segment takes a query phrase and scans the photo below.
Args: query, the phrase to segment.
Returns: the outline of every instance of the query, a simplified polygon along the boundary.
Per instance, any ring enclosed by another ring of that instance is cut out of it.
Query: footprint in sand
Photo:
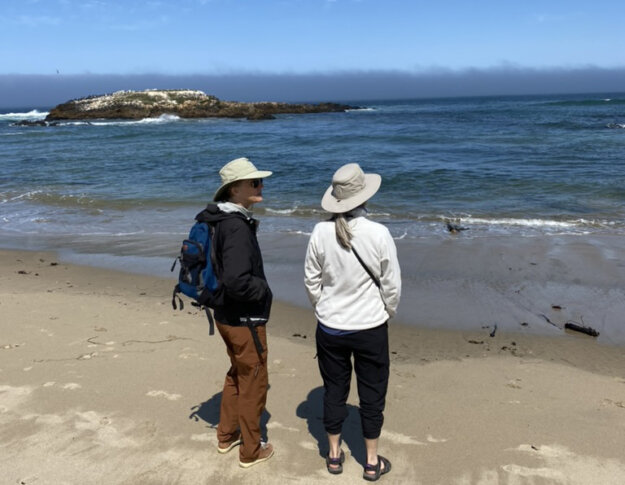
[[[428,435],[427,437],[427,441],[431,443],[444,443],[448,441],[448,439],[442,438],[438,439],[431,436],[433,435]]]
[[[502,466],[503,470],[511,475],[509,482],[520,483],[541,481],[540,483],[594,484],[621,483],[623,480],[615,482],[613,478],[625,476],[625,464],[618,460],[601,458],[585,455],[580,455],[560,445],[543,445],[539,446],[524,444],[511,451],[516,451],[531,455],[535,460],[539,460],[538,464],[533,467],[512,463]]]
[[[610,399],[604,399],[601,404],[604,405],[610,405],[621,408],[625,409],[625,402],[621,401],[614,401]]]
[[[191,435],[190,439],[193,441],[202,442],[208,442],[213,440],[213,436],[207,433],[203,433],[205,434],[199,434]]]
[[[182,396],[179,394],[172,394],[165,392],[167,391],[159,390],[153,390],[146,393],[147,396],[154,397],[163,397],[168,400],[173,401],[180,399]]]
[[[76,358],[76,360],[87,360],[92,359],[92,358],[97,356],[98,354],[98,352],[91,352],[93,353],[83,354]]]
[[[36,476],[29,476],[31,477],[20,478],[15,482],[19,485],[29,485],[34,484],[38,481],[38,477]]]
[[[187,360],[190,359],[200,359],[201,361],[200,355],[197,353],[181,353],[183,354],[179,354],[178,358],[181,359]]]
[[[82,387],[80,384],[76,383],[68,383],[63,386],[63,389],[72,390],[76,390],[82,388]]]
[[[508,473],[517,477],[528,478],[537,478],[562,482],[566,478],[562,472],[543,467],[539,468],[534,468],[526,467],[514,464],[502,465],[502,469]]]
[[[3,349],[12,349],[21,347],[21,346],[25,344],[7,344],[1,347]]]
[[[112,425],[112,420],[108,417],[94,411],[76,412],[76,419],[73,426],[78,430],[93,433],[92,439],[98,444],[118,448],[137,447],[139,444],[136,439],[125,436],[127,432],[132,433],[132,427],[127,427],[128,429],[121,431]]]
[[[400,433],[384,430],[382,430],[382,435],[384,439],[392,442],[397,444],[408,445],[424,445],[424,443],[417,440],[409,436]]]
[[[515,389],[522,389],[522,387],[519,383],[521,382],[521,379],[514,379],[507,383],[506,386]]]
[[[267,429],[279,429],[288,431],[293,432],[299,432],[299,429],[292,427],[287,426],[273,420],[270,422],[266,424]]]
[[[317,449],[317,445],[314,444],[314,443],[306,441],[299,443],[299,446],[307,450],[315,450]]]

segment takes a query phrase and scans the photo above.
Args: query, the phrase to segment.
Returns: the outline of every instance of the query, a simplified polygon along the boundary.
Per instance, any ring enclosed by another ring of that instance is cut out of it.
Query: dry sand
[[[350,397],[350,413],[344,429],[345,471],[339,478],[328,474],[324,465],[325,440],[321,419],[322,386],[314,356],[314,318],[310,310],[276,303],[268,330],[270,388],[264,425],[277,454],[270,461],[246,470],[238,468],[237,452],[221,456],[215,451],[220,391],[228,364],[220,337],[208,335],[206,317],[189,305],[182,312],[172,310],[170,300],[173,281],[62,263],[51,253],[0,251],[0,484],[181,484],[362,483],[364,453],[354,391]],[[573,334],[557,337],[497,333],[423,329],[391,323],[391,376],[380,453],[390,458],[394,468],[380,483],[433,484],[623,484],[625,480],[625,357],[624,347],[602,345],[591,337]]]

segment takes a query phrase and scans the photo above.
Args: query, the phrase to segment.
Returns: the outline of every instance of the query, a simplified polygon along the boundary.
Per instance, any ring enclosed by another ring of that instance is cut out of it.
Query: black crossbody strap
[[[264,351],[263,347],[257,332],[256,327],[247,317],[246,325],[250,330],[260,361],[263,362],[263,358],[262,355]]]
[[[352,251],[364,269],[368,274],[371,278],[379,290],[380,288],[380,281],[375,276],[359,255],[355,248],[352,245]]]

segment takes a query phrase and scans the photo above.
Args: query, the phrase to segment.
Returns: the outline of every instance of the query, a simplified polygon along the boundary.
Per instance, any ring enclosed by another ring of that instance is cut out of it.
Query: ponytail
[[[336,236],[337,240],[341,247],[350,250],[351,246],[352,233],[347,220],[345,213],[342,213],[334,215],[333,219],[335,223],[335,228]]]

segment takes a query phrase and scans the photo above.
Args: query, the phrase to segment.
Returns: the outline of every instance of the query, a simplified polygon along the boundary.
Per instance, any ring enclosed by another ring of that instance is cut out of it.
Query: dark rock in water
[[[43,120],[21,120],[14,123],[12,124],[15,126],[57,126],[58,124],[59,123],[53,122],[51,122]]]
[[[246,119],[252,121],[272,120],[276,117],[272,115],[271,114],[259,112],[255,112],[247,116]]]
[[[334,103],[304,104],[293,104],[273,102],[245,103],[230,101],[222,101],[201,91],[187,90],[148,90],[144,91],[120,91],[109,95],[95,96],[74,100],[58,105],[49,112],[46,121],[55,120],[116,119],[140,119],[156,117],[168,114],[186,118],[207,118],[211,117],[228,118],[245,118],[253,120],[271,119],[278,114],[296,114],[334,112],[342,112],[355,107]]]
[[[447,221],[446,226],[449,232],[453,234],[456,234],[462,231],[468,230],[470,228],[463,227],[452,223]]]

